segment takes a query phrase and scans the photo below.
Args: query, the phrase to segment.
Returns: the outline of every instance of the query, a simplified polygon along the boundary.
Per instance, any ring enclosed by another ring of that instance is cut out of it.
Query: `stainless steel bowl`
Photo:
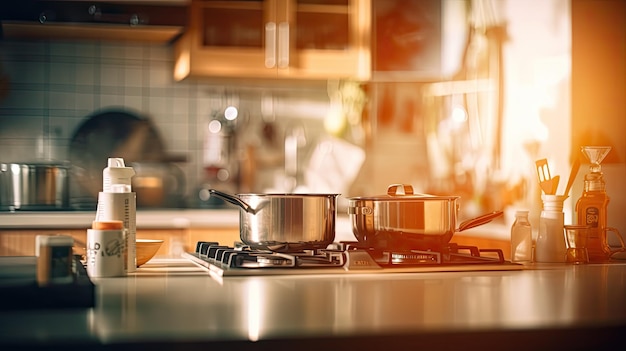
[[[0,163],[0,209],[5,210],[62,210],[69,209],[69,176],[70,166],[62,163]]]

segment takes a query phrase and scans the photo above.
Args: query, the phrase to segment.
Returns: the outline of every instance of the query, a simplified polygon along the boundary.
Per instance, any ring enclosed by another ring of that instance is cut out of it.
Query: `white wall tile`
[[[124,106],[133,109],[140,111],[143,109],[142,102],[142,97],[140,96],[125,95],[124,98]]]
[[[122,78],[124,71],[124,67],[119,65],[104,64],[100,66],[100,86],[114,87],[123,86],[124,82]]]
[[[71,42],[66,42],[60,41],[62,42],[57,42],[53,45],[49,45],[49,52],[52,62],[58,57],[72,57],[76,56],[77,45]]]
[[[167,116],[168,111],[171,111],[171,104],[168,106],[169,99],[162,97],[154,97],[150,96],[148,100],[149,100],[149,106],[147,112],[154,116],[157,120],[166,122],[168,119],[168,114]]]
[[[14,116],[0,116],[0,134],[3,138],[22,139],[29,139],[43,134],[43,127],[44,117],[40,115],[18,115]]]
[[[48,125],[48,137],[52,139],[69,139],[72,137],[75,126],[74,123],[74,119],[70,117],[55,117],[53,118],[49,118]]]
[[[52,91],[48,93],[49,97],[48,107],[51,109],[56,109],[73,110],[76,105],[76,94],[67,92],[56,92]]]
[[[124,86],[129,87],[142,87],[143,83],[142,71],[144,71],[140,65],[132,65],[127,65],[123,70],[123,82]]]
[[[94,110],[94,95],[91,93],[83,93],[78,92],[74,93],[75,99],[74,98],[75,105],[75,109],[78,115],[86,115],[90,113]]]
[[[100,97],[100,104],[96,107],[100,109],[102,109],[114,107],[124,106],[124,96],[122,95],[116,95],[102,94]]]
[[[18,90],[14,89],[10,90],[8,96],[2,102],[2,108],[30,109],[31,108],[45,108],[45,99],[46,95],[44,91],[24,90]]]
[[[46,64],[41,62],[35,62],[23,61],[19,62],[15,61],[9,61],[2,66],[5,66],[5,71],[9,74],[11,83],[42,84],[46,82]]]
[[[173,98],[172,99],[172,110],[175,115],[184,115],[184,116],[188,115],[189,111],[189,98],[175,97]]]
[[[75,51],[76,57],[83,58],[94,58],[99,57],[99,44],[95,42],[78,42],[74,43],[75,47]]]
[[[49,71],[48,69],[49,78],[48,83],[55,85],[62,84],[71,86],[73,89],[76,79],[76,75],[75,64],[71,63],[59,62],[51,62],[49,65]]]
[[[167,62],[159,61],[150,61],[149,66],[149,87],[165,87],[173,84],[173,77],[171,73],[172,71],[170,66]]]
[[[100,58],[105,61],[112,59],[124,59],[126,52],[126,45],[116,43],[106,42],[101,42],[99,46],[100,54]]]
[[[129,60],[140,60],[144,59],[144,57],[148,55],[146,45],[137,43],[132,43],[134,44],[125,45],[124,48],[124,54],[123,58]]]
[[[75,77],[75,84],[80,85],[89,85],[91,86],[95,84],[95,78],[97,74],[97,68],[95,64],[91,63],[74,63]]]

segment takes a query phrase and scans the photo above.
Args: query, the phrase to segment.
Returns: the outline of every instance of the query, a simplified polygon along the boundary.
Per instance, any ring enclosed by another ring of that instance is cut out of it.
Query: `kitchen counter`
[[[238,228],[240,224],[240,209],[174,209],[170,210],[137,210],[136,223],[138,229],[201,228]],[[33,211],[31,212],[0,212],[0,229],[79,229],[90,228],[96,214],[92,211],[71,211],[39,212]],[[338,215],[336,219],[336,241],[344,241],[357,240],[352,233],[350,220],[347,215]]]
[[[218,227],[239,226],[239,209],[155,209],[153,210],[137,210],[136,220],[138,228],[163,228]],[[17,211],[15,212],[0,212],[0,228],[42,228],[49,229],[62,228],[66,229],[73,228],[89,228],[95,218],[95,211]]]
[[[210,228],[239,227],[239,221],[240,209],[226,208],[228,209],[198,209],[138,210],[136,218],[138,229],[165,228]],[[29,211],[17,212],[0,212],[0,229],[69,229],[74,228],[81,229],[91,227],[92,222],[95,218],[95,213],[91,211],[51,211],[45,212]],[[504,240],[509,240],[509,228],[494,222],[464,231],[461,235]],[[347,214],[342,213],[337,215],[336,222],[336,241],[346,240],[344,241],[357,240],[352,233],[351,221]]]
[[[0,314],[0,349],[32,347],[90,350],[103,348],[160,350],[167,349],[215,350],[230,347],[234,350],[283,349],[294,347],[299,350],[325,349],[380,350],[426,349],[583,350],[620,349],[626,327],[626,263],[577,265],[549,264],[527,266],[525,270],[509,271],[379,274],[358,274],[213,278],[200,268],[182,259],[151,260],[135,273],[123,278],[93,279],[96,286],[96,307],[87,309],[4,311]]]

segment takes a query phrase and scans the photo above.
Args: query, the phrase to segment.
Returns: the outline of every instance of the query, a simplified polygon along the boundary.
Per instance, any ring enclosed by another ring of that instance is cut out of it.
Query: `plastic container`
[[[128,272],[132,272],[136,270],[136,193],[132,192],[131,181],[135,173],[133,167],[126,167],[122,158],[108,158],[108,165],[103,171],[103,191],[99,193],[96,217],[96,221],[104,221],[117,220],[122,221],[126,230],[125,242],[126,254],[127,260],[125,266]]]
[[[131,179],[135,174],[133,167],[126,167],[123,158],[108,158],[108,166],[103,171],[103,191],[108,193],[113,192],[117,193],[124,192],[131,192]]]
[[[125,276],[127,271],[126,262],[126,252],[125,248],[126,242],[126,229],[124,229],[122,221],[114,221],[100,222],[94,221],[92,228],[87,230],[87,262],[86,266],[87,272],[90,277],[118,277]]]
[[[563,203],[568,196],[556,195],[542,195],[543,207],[540,217],[538,234],[535,252],[535,262],[550,262],[552,263],[565,262],[566,246],[564,234],[564,222]]]
[[[516,212],[516,217],[511,229],[511,261],[521,263],[527,262],[528,263],[532,262],[532,228],[528,218],[529,211],[522,210]]]

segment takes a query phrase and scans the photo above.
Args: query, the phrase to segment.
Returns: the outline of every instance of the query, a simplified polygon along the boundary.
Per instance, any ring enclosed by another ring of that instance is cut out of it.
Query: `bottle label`
[[[585,213],[585,224],[591,227],[592,228],[596,228],[598,227],[599,219],[599,209],[595,207],[587,207]]]

